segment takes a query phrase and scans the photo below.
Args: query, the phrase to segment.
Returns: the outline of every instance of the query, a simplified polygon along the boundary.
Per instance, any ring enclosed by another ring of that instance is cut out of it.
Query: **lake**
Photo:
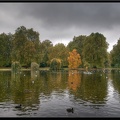
[[[108,71],[94,70],[87,73],[83,71],[78,71],[72,70],[74,71],[56,71],[58,72],[52,71],[21,71],[17,73],[9,71],[0,71],[0,117],[120,117],[120,70],[110,70]],[[21,103],[21,108],[16,108],[17,105],[18,107]]]

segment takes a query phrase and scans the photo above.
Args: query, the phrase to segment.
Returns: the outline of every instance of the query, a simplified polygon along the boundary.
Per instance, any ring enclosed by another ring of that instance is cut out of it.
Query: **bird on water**
[[[14,107],[17,108],[21,108],[22,107],[21,104],[17,106]]]
[[[67,108],[67,110],[66,108],[67,112],[72,112],[73,114],[74,110],[73,108]]]

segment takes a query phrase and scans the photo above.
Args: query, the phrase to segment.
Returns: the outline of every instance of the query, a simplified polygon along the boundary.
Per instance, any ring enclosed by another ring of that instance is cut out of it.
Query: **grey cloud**
[[[50,27],[58,27],[65,28],[73,25],[77,27],[78,26],[91,26],[95,25],[101,27],[99,26],[103,25],[102,27],[107,29],[108,28],[113,26],[111,25],[118,24],[120,20],[119,10],[120,11],[119,5],[110,3],[107,4],[103,3],[63,3],[24,3],[20,4],[20,3],[11,4],[11,6],[7,4],[8,5],[4,4],[4,8],[10,10],[11,14],[15,14],[16,12],[16,17],[19,18],[23,18],[27,16],[31,16],[35,18],[33,19],[39,19],[43,21],[43,27],[47,26]]]
[[[104,25],[101,27],[105,28],[104,27],[108,28],[113,25],[119,23],[120,17],[119,13],[120,9],[118,5],[116,4],[110,4],[93,3],[95,4],[87,3],[66,3],[38,3],[36,4],[31,4],[23,6],[25,8],[22,8],[22,14],[20,15],[26,14],[31,15],[35,18],[38,19],[42,19],[44,22],[43,26],[55,27],[62,26],[60,27],[68,26],[77,25],[75,26],[82,25],[80,26],[86,25],[90,26],[95,25],[99,26]]]

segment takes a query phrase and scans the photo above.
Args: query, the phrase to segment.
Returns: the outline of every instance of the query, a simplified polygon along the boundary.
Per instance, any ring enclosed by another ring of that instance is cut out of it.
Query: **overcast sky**
[[[108,51],[110,51],[111,50],[113,45],[118,43],[117,42],[120,37],[120,3],[115,3],[111,2],[107,3],[103,2],[98,3],[92,2],[91,3],[85,2],[86,3],[78,2],[65,2],[54,3],[52,2],[31,2],[13,3],[15,2],[7,3],[8,2],[2,3],[1,1],[0,6],[0,33],[10,33],[8,32],[14,33],[17,28],[21,26],[25,26],[27,29],[31,28],[35,31],[39,32],[40,34],[40,40],[42,41],[47,39],[51,40],[54,45],[58,43],[63,43],[67,46],[68,42],[72,41],[74,36],[85,35],[90,35],[93,31],[94,33],[98,32],[102,34],[106,37],[106,41],[109,43],[109,47]]]

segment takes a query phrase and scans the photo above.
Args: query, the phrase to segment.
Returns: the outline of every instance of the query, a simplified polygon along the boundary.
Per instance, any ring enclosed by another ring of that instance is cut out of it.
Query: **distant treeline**
[[[49,67],[50,63],[53,58],[58,58],[62,60],[62,63],[63,67],[68,67],[68,60],[69,52],[70,52],[74,49],[76,49],[79,54],[80,54],[82,63],[79,67],[83,67],[87,65],[88,67],[93,68],[113,67],[120,67],[120,41],[119,39],[117,44],[113,46],[113,50],[111,50],[109,54],[107,51],[109,45],[106,41],[106,39],[103,34],[96,32],[98,33],[92,33],[88,36],[84,35],[77,36],[74,36],[72,41],[69,42],[67,46],[66,47],[63,43],[59,43],[55,45],[49,40],[45,40],[41,42],[39,33],[38,32],[33,30],[33,28],[28,29],[23,26],[21,26],[16,29],[14,34],[8,33],[9,34],[1,33],[0,36],[0,67],[10,67],[12,62],[17,61],[23,66],[29,67],[31,63],[31,62],[35,62],[39,64],[40,67]]]

